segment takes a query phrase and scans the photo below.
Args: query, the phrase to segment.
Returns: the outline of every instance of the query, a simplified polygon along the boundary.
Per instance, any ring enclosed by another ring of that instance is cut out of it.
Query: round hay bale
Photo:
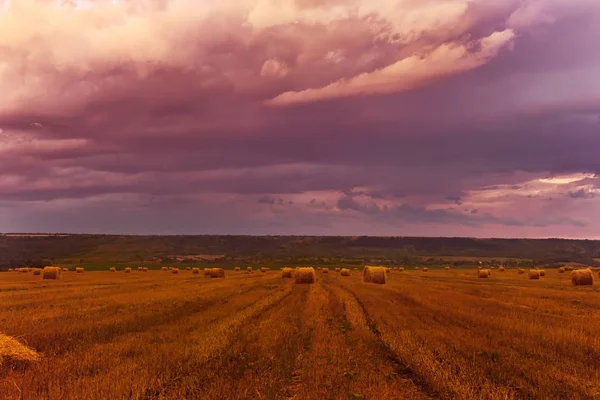
[[[558,273],[565,273],[565,269],[564,267],[560,267],[558,270]]]
[[[446,270],[450,270],[450,267],[449,266],[445,266],[444,269]]]
[[[84,268],[81,267],[77,267],[76,269],[76,273],[84,273]]]
[[[422,272],[428,272],[428,268],[424,267],[422,270]]]
[[[173,268],[169,266],[168,268],[167,266],[168,270],[172,270]]]
[[[140,272],[143,272],[143,267],[139,267],[136,269]]]
[[[8,271],[9,272],[14,272],[14,269],[13,268],[9,268]]]
[[[143,267],[142,271],[144,272],[148,272],[148,268],[147,267]]]
[[[327,274],[329,273],[329,269],[327,268],[321,268],[321,272]]]
[[[418,266],[413,268],[416,270],[419,270],[420,268]]]
[[[572,266],[565,266],[564,269],[565,267],[565,271],[570,272],[574,271],[574,267]]]
[[[375,283],[378,284],[386,284],[387,280],[387,272],[385,267],[380,267],[366,266],[363,270],[363,282]]]
[[[350,269],[349,269],[343,268],[345,269],[341,269],[341,276],[350,276]]]
[[[523,269],[518,269],[518,274],[524,274],[525,272],[525,270]]]
[[[504,272],[505,270],[506,269],[502,266],[498,268],[499,272]]]
[[[131,273],[131,269],[130,267],[126,267],[124,271],[126,273]]]
[[[541,269],[539,269],[539,271],[540,277],[544,277],[545,275],[545,270]]]
[[[340,272],[341,269],[339,268],[335,268],[335,272]]]
[[[354,268],[354,271],[358,271],[359,269],[358,268]]]
[[[191,267],[187,267],[184,269],[188,270],[191,270]]]
[[[41,269],[37,268],[33,270],[33,274],[34,276],[41,275]]]
[[[263,267],[261,267],[260,270],[261,273],[266,273],[268,271],[267,268]]]
[[[281,272],[282,278],[292,278],[293,276],[293,269],[291,268],[282,268]]]
[[[225,277],[225,273],[224,269],[220,268],[213,268],[211,269],[210,270],[210,277],[213,278],[223,278]]]
[[[486,269],[479,269],[478,272],[478,278],[487,278],[491,275],[491,271]]]
[[[400,272],[404,272],[404,267],[399,267],[398,270]]]
[[[116,268],[114,267],[112,267],[108,270],[111,272],[116,272]]]
[[[213,268],[204,268],[203,272],[205,276],[210,277],[211,275],[211,269]]]
[[[179,274],[179,268],[172,268],[172,274]]]
[[[239,272],[241,270],[240,267],[236,267],[235,266],[234,271]]]
[[[69,270],[69,268],[62,268],[62,272],[68,272]]]
[[[48,279],[55,280],[60,279],[62,271],[60,267],[54,267],[48,266],[44,268],[42,272],[42,279]]]
[[[539,280],[540,276],[540,271],[536,269],[529,269],[528,274],[529,279],[532,280]]]
[[[5,335],[0,333],[0,366],[2,365],[3,359],[8,359],[16,361],[25,361],[29,362],[33,361],[37,361],[40,359],[40,355],[36,351],[29,347],[21,343],[12,337]]]
[[[594,285],[594,277],[592,272],[590,268],[582,269],[575,270],[571,272],[571,281],[574,286],[590,285]]]
[[[161,270],[164,271],[168,271],[168,268],[166,267],[162,267]]]
[[[198,268],[193,268],[192,270],[192,274],[195,274],[196,275],[200,273],[200,269]]]
[[[253,272],[253,268],[251,267],[247,267],[246,273],[251,273]]]
[[[316,280],[316,276],[315,269],[311,267],[305,268],[300,268],[300,267],[295,269],[295,274],[294,272],[295,280],[295,284],[314,284]]]

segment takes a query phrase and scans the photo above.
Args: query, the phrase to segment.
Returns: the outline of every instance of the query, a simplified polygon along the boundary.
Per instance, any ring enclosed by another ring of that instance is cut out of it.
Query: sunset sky
[[[159,234],[286,234],[600,238],[600,0],[0,0],[0,231]]]

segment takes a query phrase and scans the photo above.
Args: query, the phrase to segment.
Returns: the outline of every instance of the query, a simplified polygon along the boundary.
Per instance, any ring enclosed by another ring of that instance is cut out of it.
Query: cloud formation
[[[557,236],[596,237],[599,161],[596,153],[600,123],[599,54],[593,50],[600,33],[600,3],[590,0],[381,0],[245,0],[241,1],[187,0],[4,0],[0,15],[0,223],[7,230],[199,233],[326,233],[505,236]],[[542,181],[574,176],[585,178],[562,185]]]

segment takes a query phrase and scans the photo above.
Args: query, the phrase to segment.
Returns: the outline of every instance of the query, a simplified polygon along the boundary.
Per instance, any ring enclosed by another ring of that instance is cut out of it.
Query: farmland
[[[600,399],[600,286],[573,287],[569,274],[547,269],[546,276],[532,282],[514,269],[494,270],[488,279],[478,279],[475,269],[431,269],[427,272],[409,269],[403,272],[391,271],[385,285],[362,283],[362,272],[353,270],[348,278],[331,270],[327,275],[317,271],[316,284],[296,285],[293,279],[282,279],[280,270],[248,273],[228,270],[224,279],[212,279],[183,270],[177,276],[169,271],[64,273],[61,280],[49,281],[28,273],[0,272],[0,331],[23,342],[43,355],[35,362],[5,360],[0,371],[0,393],[7,399],[350,399],[565,399]]]

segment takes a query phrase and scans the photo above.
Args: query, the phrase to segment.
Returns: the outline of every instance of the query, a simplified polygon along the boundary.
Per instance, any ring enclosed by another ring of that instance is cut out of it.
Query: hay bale
[[[491,277],[491,271],[487,269],[479,269],[478,272],[478,278],[488,278],[490,275]]]
[[[366,282],[380,284],[385,284],[387,281],[387,272],[385,267],[380,267],[366,266],[363,270],[363,282]]]
[[[499,272],[504,272],[505,270],[506,269],[502,266],[498,268]]]
[[[64,272],[68,272],[69,270],[69,268],[62,268],[63,273]]]
[[[211,269],[213,268],[204,268],[203,271],[204,275],[208,277],[210,277],[211,273]]]
[[[518,274],[524,274],[525,272],[525,270],[523,269],[518,269]]]
[[[139,267],[138,266],[137,271],[142,272],[143,271],[143,267]]]
[[[268,268],[262,267],[260,268],[260,272],[265,273],[269,270],[266,269]]]
[[[354,271],[358,271],[359,269],[358,268],[354,268]]]
[[[15,270],[13,268],[9,268],[8,271],[8,272],[12,272]]]
[[[148,268],[147,267],[143,267],[143,272],[148,272]]]
[[[225,273],[224,269],[220,268],[213,268],[211,269],[210,270],[210,277],[213,278],[223,278],[225,277]]]
[[[282,268],[281,272],[282,276],[282,278],[292,278],[293,276],[293,269],[291,268]]]
[[[564,269],[565,267],[565,271],[570,272],[574,271],[574,267],[572,266],[565,266]]]
[[[335,272],[340,272],[341,269],[339,268],[335,268]]]
[[[179,268],[175,268],[175,267],[171,269],[172,273],[173,274],[179,274]]]
[[[391,272],[391,268],[386,268],[386,272],[389,273]]]
[[[36,351],[29,347],[21,343],[14,338],[0,333],[0,367],[2,364],[4,359],[8,359],[16,361],[26,361],[30,362],[35,361],[39,361],[40,355]]]
[[[576,286],[587,285],[594,285],[594,277],[591,268],[587,268],[585,269],[581,269],[575,270],[571,272],[571,280],[572,284]]]
[[[192,268],[192,274],[195,274],[196,275],[200,273],[200,269],[198,268]]]
[[[80,267],[76,267],[76,273],[84,273],[84,268]]]
[[[314,284],[316,280],[316,276],[315,269],[311,267],[306,268],[296,268],[294,273],[295,279],[295,284]]]
[[[398,270],[400,272],[404,272],[404,267],[399,267]]]
[[[164,271],[168,271],[168,268],[166,267],[162,267],[161,270]]]
[[[449,266],[445,266],[444,269],[446,270],[450,270],[450,267]]]
[[[350,270],[345,268],[343,269],[341,269],[341,276],[350,276]]]
[[[37,268],[33,270],[33,274],[34,276],[41,275],[41,269]]]
[[[169,266],[167,269],[170,270],[174,269],[173,268]]]
[[[421,268],[417,267],[414,267],[415,270],[419,270]]]
[[[422,270],[422,272],[427,272],[428,270],[428,268],[424,267]]]
[[[29,269],[27,268],[20,268],[20,272],[23,273],[28,273],[29,271]]]
[[[114,267],[110,267],[109,271],[112,272],[116,272],[116,268]]]
[[[187,267],[184,269],[188,270],[191,270],[191,267]]]
[[[528,274],[529,279],[532,280],[539,280],[540,276],[540,274],[539,270],[535,269],[529,269]]]
[[[558,273],[565,273],[565,269],[564,267],[560,267],[558,270]]]
[[[131,273],[131,269],[130,267],[126,267],[124,271],[126,273]]]
[[[327,274],[328,274],[329,270],[328,268],[321,268],[321,272]]]
[[[247,267],[246,273],[251,273],[253,272],[253,268],[251,267]]]
[[[541,269],[539,269],[539,271],[540,277],[544,277],[545,275],[545,270]]]
[[[235,266],[234,271],[239,272],[241,270],[240,267],[236,267]]]
[[[54,267],[48,266],[44,268],[42,272],[42,279],[54,279],[52,280],[60,279],[62,271],[60,267]]]

